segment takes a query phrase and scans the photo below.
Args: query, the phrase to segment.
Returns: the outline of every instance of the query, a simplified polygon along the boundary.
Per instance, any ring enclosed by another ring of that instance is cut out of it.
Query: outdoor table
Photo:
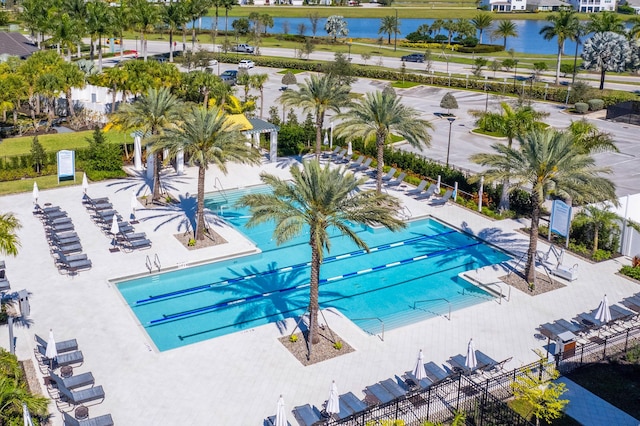
[[[60,374],[62,378],[67,378],[72,376],[73,374],[73,370],[72,366],[68,365],[64,366],[62,366],[60,370]]]
[[[79,405],[75,410],[74,417],[79,420],[87,419],[89,416],[89,412],[88,407],[87,407],[83,405]]]

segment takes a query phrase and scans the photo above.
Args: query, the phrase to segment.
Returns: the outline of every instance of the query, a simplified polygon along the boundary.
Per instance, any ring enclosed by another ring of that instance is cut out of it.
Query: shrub
[[[576,103],[574,107],[576,112],[581,114],[585,114],[589,110],[589,106],[587,103],[579,102],[577,103]]]
[[[187,245],[190,247],[194,247],[196,244],[196,240],[192,238],[190,239],[189,240]]]
[[[606,260],[611,259],[612,255],[613,254],[609,251],[601,249],[598,249],[595,253],[592,258],[593,261],[600,262]]]
[[[640,280],[640,268],[635,268],[631,266],[623,266],[620,271],[621,274],[628,276],[637,280]]]
[[[290,334],[289,341],[292,343],[296,343],[298,340],[298,336],[294,334],[292,334],[291,336]]]
[[[514,189],[509,195],[510,209],[514,211],[518,216],[530,216],[533,208],[531,201],[531,194],[525,190],[519,189]]]
[[[603,109],[604,105],[604,101],[600,99],[591,99],[587,102],[591,111],[597,111]]]
[[[483,53],[492,53],[497,52],[504,51],[504,47],[501,45],[496,45],[478,44],[472,47],[464,46],[460,46],[458,49],[459,52],[466,53],[474,53],[478,54]]]
[[[340,341],[338,341],[334,343],[333,347],[337,350],[341,350],[343,346],[342,342]]]

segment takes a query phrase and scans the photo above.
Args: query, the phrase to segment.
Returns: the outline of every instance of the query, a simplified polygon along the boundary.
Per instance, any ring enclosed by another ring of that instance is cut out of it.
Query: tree
[[[91,138],[85,138],[89,145],[88,153],[89,159],[88,161],[89,169],[93,171],[101,171],[112,172],[122,170],[123,162],[120,147],[118,144],[111,144],[107,142],[104,136],[104,133],[97,125],[94,129],[93,134]]]
[[[634,55],[628,41],[625,36],[612,32],[600,32],[595,34],[585,42],[582,55],[584,69],[596,69],[600,71],[600,82],[599,89],[603,91],[604,87],[605,76],[607,71],[622,72],[631,67],[637,67],[638,55]]]
[[[311,30],[314,40],[315,38],[317,33],[319,21],[320,18],[318,13],[317,12],[313,12],[308,15],[308,19],[310,20]]]
[[[493,18],[491,14],[482,12],[474,16],[471,20],[471,22],[479,33],[479,43],[482,44],[483,42],[483,32],[486,30],[490,30],[493,24]]]
[[[21,245],[17,232],[22,226],[19,220],[12,214],[4,213],[6,214],[0,214],[0,253],[5,255],[16,256]]]
[[[498,27],[492,32],[492,36],[498,38],[503,38],[503,47],[506,48],[507,37],[518,37],[519,33],[518,33],[516,24],[509,20],[502,20],[498,25]]]
[[[413,147],[429,146],[431,137],[428,131],[433,128],[432,123],[420,118],[421,114],[416,110],[401,103],[401,99],[393,93],[378,91],[374,93],[368,92],[363,99],[359,99],[352,108],[337,117],[343,121],[337,126],[336,131],[339,136],[343,136],[349,139],[361,138],[365,143],[374,137],[377,151],[377,192],[381,194],[384,159],[384,149],[392,132],[402,136]]]
[[[250,86],[256,89],[260,92],[260,113],[259,118],[262,118],[263,114],[264,89],[264,85],[268,80],[269,75],[265,73],[261,74],[252,74],[249,82]]]
[[[353,68],[351,63],[343,52],[336,52],[334,55],[334,61],[329,62],[324,65],[323,70],[324,72],[335,80],[337,85],[345,85],[350,86],[357,80],[353,75]]]
[[[140,33],[141,43],[144,61],[147,62],[147,43],[146,34],[152,31],[157,23],[160,21],[160,9],[146,0],[130,0],[129,4],[131,15],[133,28]]]
[[[116,111],[117,103],[117,95],[119,91],[123,91],[123,102],[126,98],[127,84],[129,76],[125,67],[112,67],[105,69],[98,79],[98,84],[104,87],[108,87],[111,92],[112,98],[112,102],[111,111],[112,113]]]
[[[58,72],[67,103],[67,110],[71,117],[75,117],[75,110],[73,105],[72,92],[72,88],[81,88],[85,86],[85,80],[84,73],[81,71],[76,63],[66,62],[59,65],[59,69]]]
[[[141,130],[143,135],[148,138],[151,144],[169,128],[179,121],[182,104],[167,88],[158,89],[152,88],[146,94],[130,104],[124,104],[111,118],[111,123],[127,130]],[[162,157],[162,152],[157,152],[154,164],[153,193],[152,198],[154,201],[159,200],[161,196],[160,185],[160,172]]]
[[[574,35],[578,26],[580,25],[576,12],[572,10],[561,10],[557,13],[551,14],[546,20],[550,23],[544,26],[539,32],[545,40],[551,40],[557,37],[558,47],[555,85],[559,85],[560,69],[565,41],[567,39],[571,39]]]
[[[185,12],[188,16],[190,21],[194,23],[192,26],[192,50],[195,50],[196,34],[196,30],[195,21],[205,15],[208,10],[213,4],[213,0],[189,0],[186,4],[185,8]],[[145,0],[136,0],[139,1],[147,1]]]
[[[599,130],[598,126],[584,119],[575,121],[572,121],[568,128],[568,130],[574,137],[575,142],[580,152],[585,154],[589,154],[603,152],[619,152],[619,151],[610,133]]]
[[[58,14],[51,27],[51,37],[48,42],[57,46],[57,53],[62,54],[63,47],[67,49],[67,60],[71,61],[71,51],[81,39],[81,34],[78,30],[78,23],[74,20],[66,13]]]
[[[447,31],[447,44],[451,44],[452,38],[454,33],[456,29],[456,25],[455,21],[451,19],[447,19],[442,25],[442,28]]]
[[[303,233],[308,233],[311,252],[309,307],[308,358],[312,353],[312,346],[319,341],[318,331],[319,289],[320,270],[325,253],[329,254],[330,246],[329,230],[334,229],[351,240],[359,247],[368,250],[367,245],[352,228],[352,224],[380,225],[394,231],[403,228],[403,222],[396,217],[397,213],[400,209],[400,203],[395,197],[370,191],[357,191],[366,179],[358,179],[355,175],[340,168],[334,168],[327,165],[323,167],[316,161],[304,161],[301,168],[295,166],[291,168],[292,181],[281,179],[276,176],[264,173],[260,176],[262,180],[274,190],[270,193],[244,195],[239,202],[239,206],[250,207],[251,217],[246,225],[250,227],[271,221],[275,222],[273,237],[279,245]]]
[[[73,21],[76,30],[79,35],[85,35],[87,30],[86,29],[88,17],[87,12],[86,4],[85,0],[64,0],[62,6],[62,10],[68,14]],[[76,41],[77,57],[81,58],[81,39]]]
[[[446,108],[447,110],[447,115],[450,115],[450,110],[453,109],[457,109],[458,105],[457,101],[455,97],[451,92],[447,92],[443,97],[441,100],[440,105],[441,108]]]
[[[576,225],[585,225],[591,229],[593,237],[591,257],[594,258],[599,246],[599,236],[601,231],[615,229],[619,230],[618,223],[624,220],[614,212],[607,209],[602,209],[593,205],[589,205],[584,207],[582,211],[575,216],[574,223]]]
[[[227,162],[258,164],[261,157],[259,152],[247,144],[246,137],[240,133],[238,125],[231,121],[226,113],[219,106],[207,109],[200,106],[191,106],[182,116],[181,120],[182,124],[168,129],[153,143],[153,150],[159,152],[168,148],[170,156],[175,156],[179,151],[183,150],[190,163],[198,166],[197,218],[195,232],[195,240],[203,240],[205,231],[204,208],[205,180],[206,172],[210,164],[214,164],[222,173],[227,174]]]
[[[37,135],[33,138],[30,151],[32,164],[36,170],[36,171],[40,175],[41,169],[45,164],[47,158],[45,150],[41,143],[38,141],[38,137]]]
[[[169,3],[164,3],[161,18],[169,33],[169,61],[171,64],[174,60],[174,45],[173,38],[175,32],[187,23],[188,16],[186,8],[186,3],[170,1]],[[217,12],[218,10],[216,1],[216,32],[217,30]]]
[[[21,2],[22,12],[20,15],[21,20],[24,22],[26,27],[35,38],[38,48],[41,48],[41,44],[49,25],[49,13],[50,6],[48,0],[24,0]]]
[[[16,356],[1,348],[0,349],[0,408],[0,424],[7,425],[18,425],[23,424],[23,403],[26,404],[28,411],[33,414],[43,418],[47,416],[47,407],[49,399],[42,396],[33,395],[29,390],[21,368]]]
[[[494,59],[494,60],[490,62],[489,67],[493,72],[493,76],[495,79],[496,73],[496,72],[502,68],[502,63],[496,59]]]
[[[98,44],[98,68],[100,72],[102,69],[102,37],[106,34],[110,32],[113,21],[113,17],[110,6],[102,1],[94,0],[87,3],[87,15],[88,13],[87,27],[92,39],[92,53],[93,51],[93,41],[97,36]]]
[[[337,36],[347,36],[349,31],[348,32],[347,23],[342,16],[337,15],[333,15],[328,17],[324,28],[328,35],[333,38],[334,44],[337,40]]]
[[[398,17],[391,15],[393,16],[386,16],[381,19],[381,24],[377,34],[388,34],[388,44],[391,44],[391,37],[394,33],[396,35],[401,34],[400,27],[400,23]]]
[[[372,54],[368,52],[364,52],[360,54],[360,56],[363,61],[365,66],[367,65],[367,61],[371,59]]]
[[[482,69],[487,65],[488,61],[486,58],[482,57],[476,57],[474,61],[474,65],[472,71],[475,77],[481,77],[482,75]]]
[[[617,13],[609,11],[604,11],[599,13],[590,14],[590,21],[586,24],[588,33],[589,32],[597,33],[612,32],[622,35],[626,34],[626,29],[620,17]]]
[[[540,78],[541,73],[547,70],[548,68],[547,64],[543,61],[538,61],[540,62],[534,62],[533,64],[533,68],[536,80],[539,80]]]
[[[282,78],[281,83],[286,86],[297,84],[297,80],[294,73],[290,71],[287,71]]]
[[[293,106],[302,108],[305,113],[313,113],[316,125],[316,157],[319,158],[321,152],[322,136],[322,128],[326,111],[333,110],[331,111],[339,112],[341,108],[348,105],[350,101],[349,97],[350,87],[345,85],[338,85],[335,79],[328,75],[317,76],[313,75],[301,84],[299,90],[287,90],[281,95],[280,99],[285,107]]]
[[[536,426],[540,426],[540,418],[550,424],[556,419],[560,418],[563,414],[564,407],[569,403],[569,400],[561,400],[561,396],[567,391],[565,383],[555,383],[549,380],[543,380],[540,373],[529,368],[525,371],[523,375],[518,376],[512,385],[515,399],[525,401],[529,406],[531,410],[531,414],[536,418]],[[557,379],[559,374],[551,362],[549,362],[541,356],[541,367],[548,371],[552,379]]]
[[[520,149],[515,149],[499,143],[491,146],[495,153],[482,153],[471,156],[471,161],[486,167],[483,175],[487,183],[508,180],[515,182],[515,187],[525,187],[530,188],[531,213],[530,238],[524,277],[530,285],[535,286],[535,265],[541,207],[545,199],[553,192],[555,196],[571,200],[579,199],[589,202],[615,199],[615,187],[613,183],[600,175],[612,172],[607,168],[595,167],[595,161],[590,155],[580,153],[575,144],[573,135],[566,132],[558,132],[552,129],[531,131],[519,139]]]

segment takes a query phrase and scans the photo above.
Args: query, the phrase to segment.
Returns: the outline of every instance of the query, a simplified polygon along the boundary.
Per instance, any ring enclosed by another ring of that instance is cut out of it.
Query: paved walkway
[[[640,421],[631,416],[565,377],[561,377],[555,382],[565,383],[568,391],[563,395],[563,399],[568,399],[570,403],[566,406],[565,413],[585,426],[600,426],[604,425],[627,426],[640,426]]]

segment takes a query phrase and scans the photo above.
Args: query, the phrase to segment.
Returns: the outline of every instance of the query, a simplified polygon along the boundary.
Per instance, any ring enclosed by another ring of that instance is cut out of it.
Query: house
[[[555,12],[564,9],[571,9],[572,7],[569,3],[561,0],[528,0],[526,7],[527,11],[538,12]]]
[[[25,59],[35,52],[39,50],[37,46],[30,42],[26,37],[19,33],[15,32],[0,32],[0,62],[5,62],[10,56],[14,56]]]
[[[480,5],[482,8],[486,7],[487,10],[495,12],[504,12],[523,11],[527,10],[527,0],[481,0]]]
[[[587,13],[607,11],[616,11],[617,7],[617,3],[616,0],[568,0],[574,9],[582,13]]]

